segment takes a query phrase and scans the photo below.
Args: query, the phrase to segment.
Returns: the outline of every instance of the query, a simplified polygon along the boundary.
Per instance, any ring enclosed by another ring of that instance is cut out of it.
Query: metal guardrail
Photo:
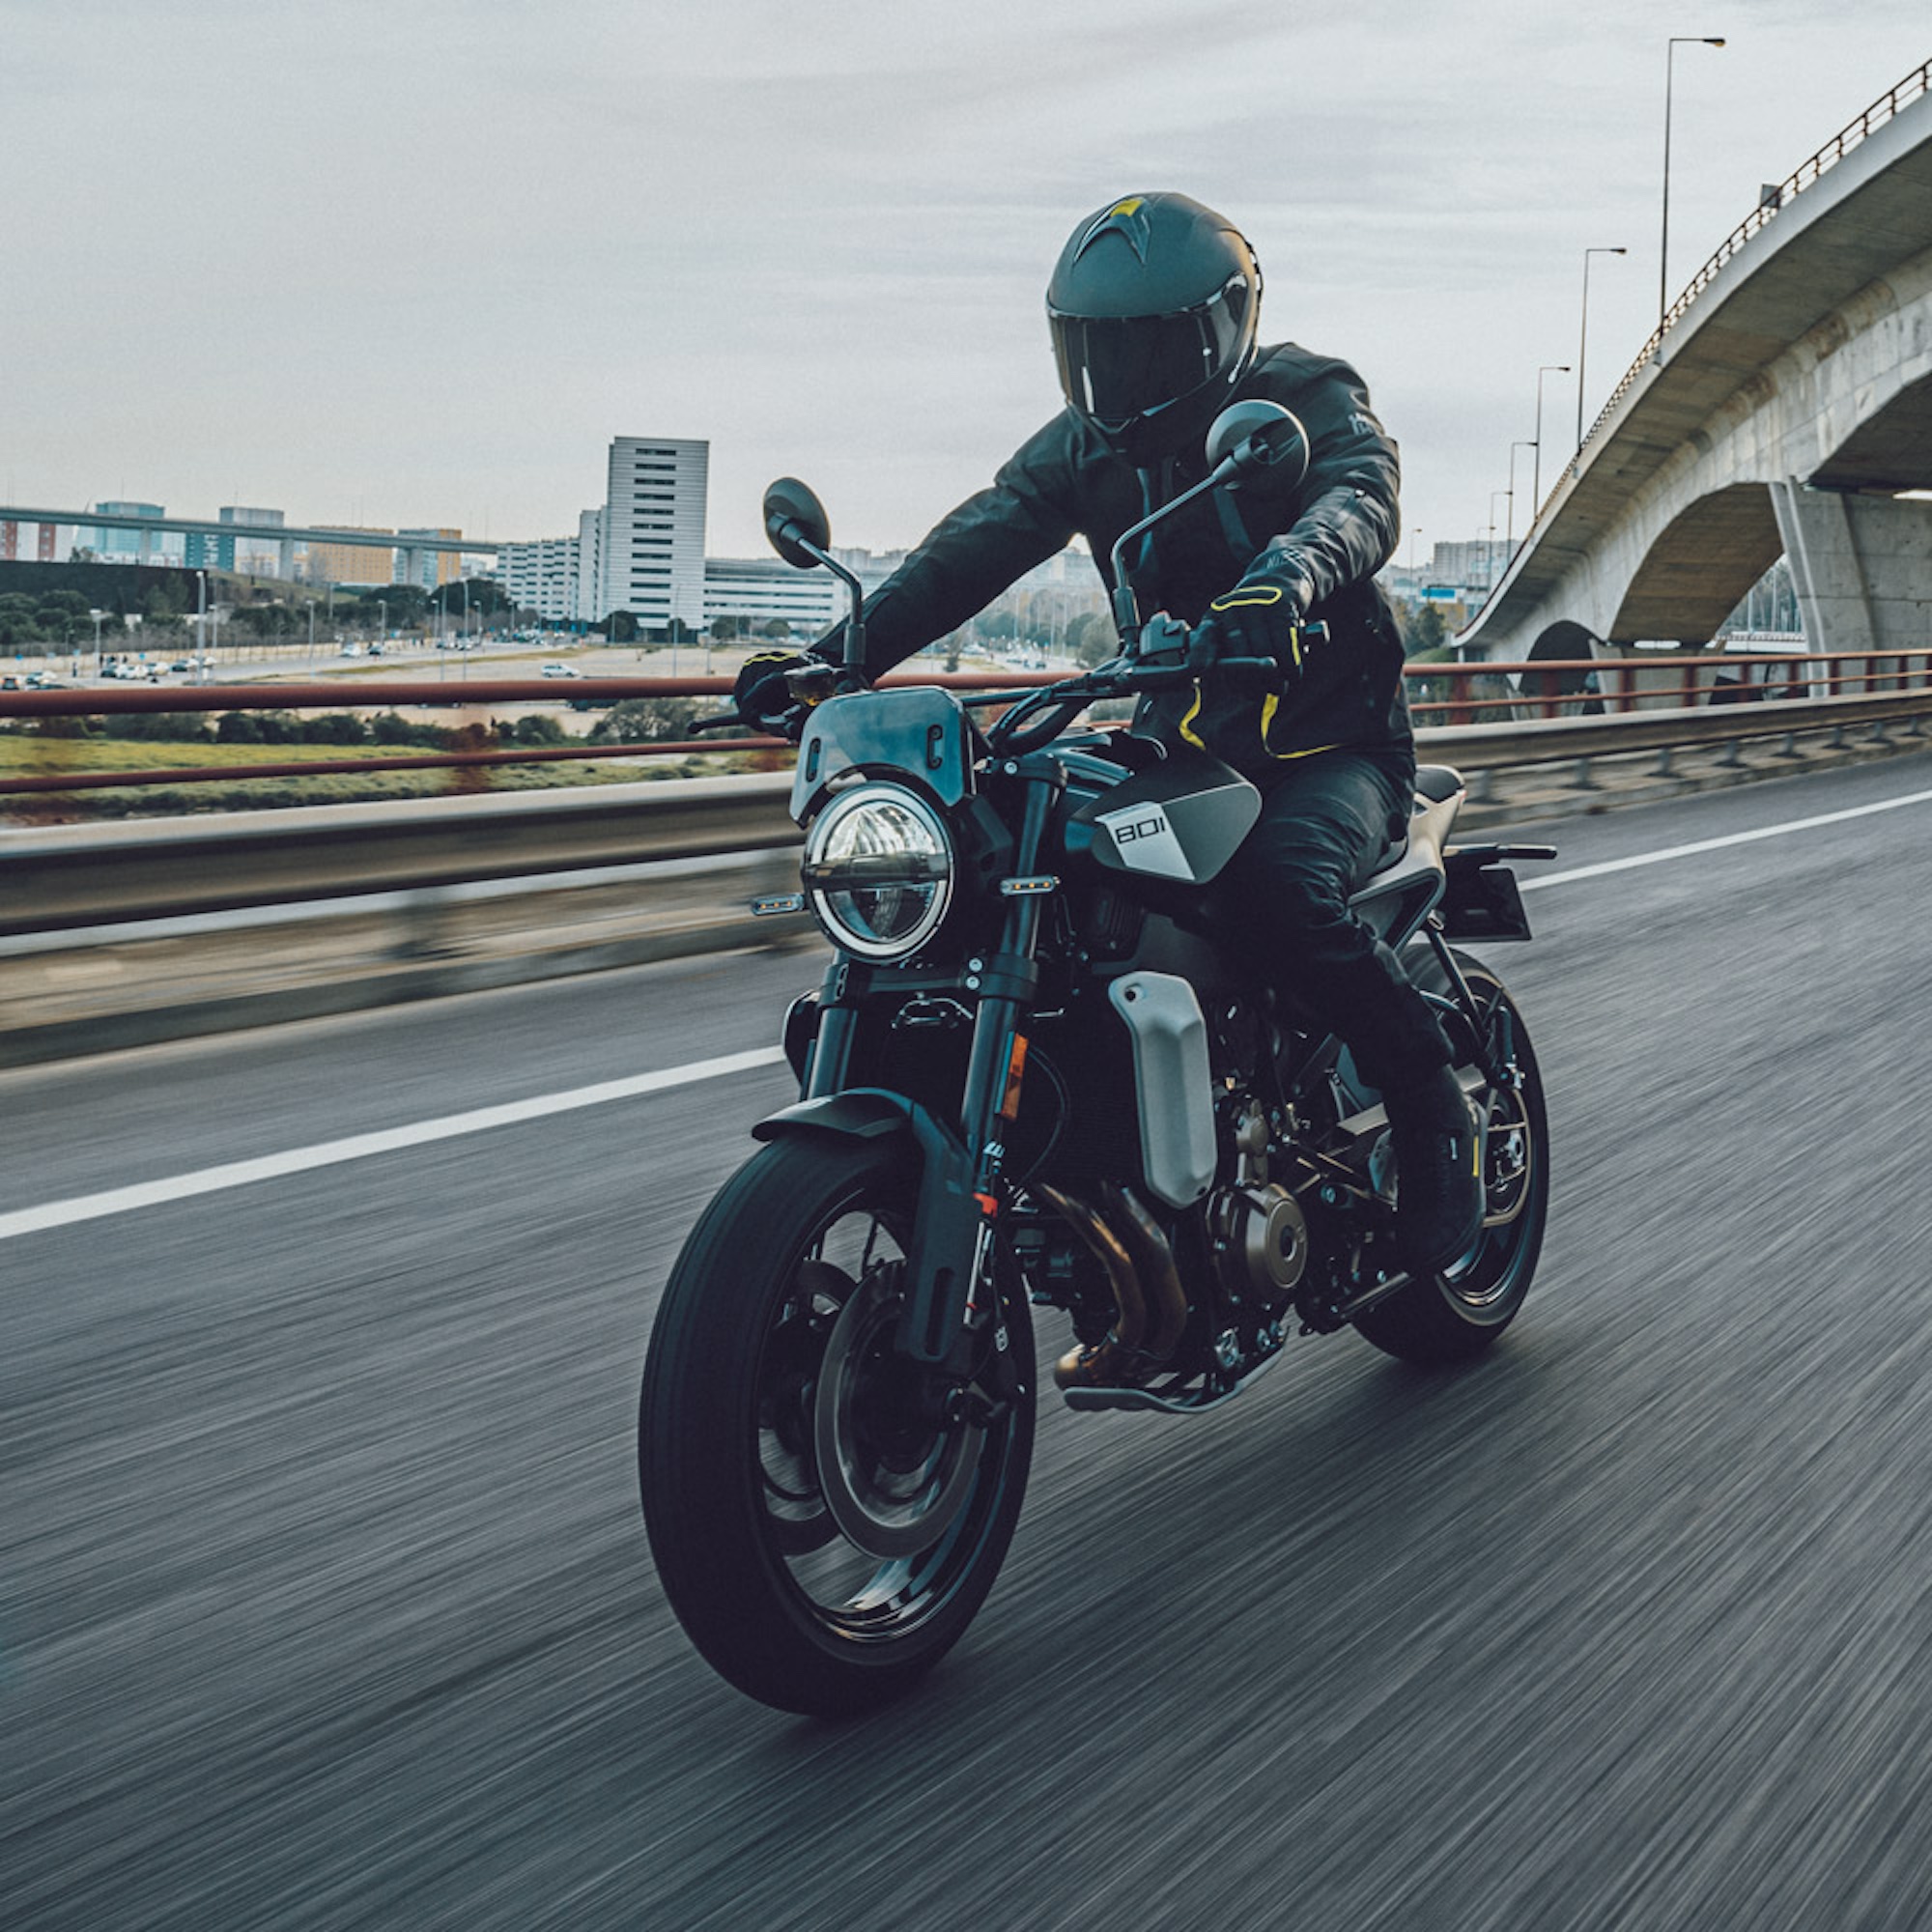
[[[0,936],[82,928],[95,925],[668,859],[698,859],[782,845],[799,836],[785,811],[790,774],[770,774],[415,801],[403,805],[335,806],[9,832],[0,845]],[[1439,727],[1419,733],[1422,755],[1476,772],[1861,726],[1882,730],[1932,715],[1932,690],[1921,688],[1846,696]]]

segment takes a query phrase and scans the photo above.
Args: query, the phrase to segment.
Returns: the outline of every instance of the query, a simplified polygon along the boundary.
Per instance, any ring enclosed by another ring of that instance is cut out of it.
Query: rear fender
[[[914,1360],[964,1375],[973,1345],[966,1324],[980,1238],[988,1221],[974,1191],[973,1162],[957,1134],[923,1105],[884,1089],[851,1089],[799,1103],[762,1121],[753,1130],[754,1139],[769,1141],[791,1135],[828,1135],[862,1140],[899,1135],[912,1147],[920,1166],[914,1224],[907,1236],[905,1311],[898,1338],[899,1350]]]

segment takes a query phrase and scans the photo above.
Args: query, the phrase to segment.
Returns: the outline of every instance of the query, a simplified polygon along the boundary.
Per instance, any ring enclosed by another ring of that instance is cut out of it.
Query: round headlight
[[[951,840],[943,818],[920,797],[895,785],[867,782],[838,794],[817,818],[808,837],[802,873],[816,917],[833,942],[867,958],[891,958],[912,953],[937,930],[951,902],[953,867]]]

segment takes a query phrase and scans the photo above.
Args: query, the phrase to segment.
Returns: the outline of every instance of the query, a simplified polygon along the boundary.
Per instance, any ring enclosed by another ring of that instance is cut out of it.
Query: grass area
[[[434,797],[488,791],[564,787],[717,774],[740,768],[743,761],[725,756],[601,761],[595,760],[444,769],[320,774],[310,778],[278,778],[101,788],[69,793],[0,794],[0,815],[34,823]],[[0,778],[375,758],[410,748],[137,742],[92,738],[48,738],[0,731]]]

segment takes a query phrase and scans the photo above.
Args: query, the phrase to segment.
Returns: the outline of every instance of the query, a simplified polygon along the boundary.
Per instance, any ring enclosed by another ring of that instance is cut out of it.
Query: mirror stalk
[[[843,665],[848,671],[864,672],[866,647],[863,587],[857,576],[838,562],[801,529],[795,522],[788,522],[775,532],[776,536],[796,545],[847,585],[851,598],[851,611],[845,632]]]

